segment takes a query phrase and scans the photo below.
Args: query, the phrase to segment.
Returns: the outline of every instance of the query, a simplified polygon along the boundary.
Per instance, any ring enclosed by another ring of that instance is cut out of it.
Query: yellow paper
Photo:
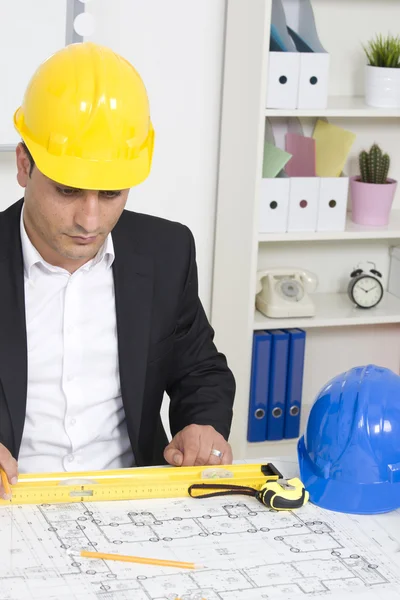
[[[354,133],[324,121],[318,120],[314,130],[313,137],[316,142],[316,175],[320,177],[338,177],[342,172],[352,146],[356,137]]]

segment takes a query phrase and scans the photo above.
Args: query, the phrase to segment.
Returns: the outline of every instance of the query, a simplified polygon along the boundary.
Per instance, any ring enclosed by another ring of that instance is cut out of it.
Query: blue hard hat
[[[311,410],[305,432],[298,442],[298,455],[301,479],[310,495],[310,501],[323,508],[345,513],[372,514],[386,512],[400,507],[400,376],[388,369],[374,365],[368,365],[354,368],[335,377],[322,388]]]

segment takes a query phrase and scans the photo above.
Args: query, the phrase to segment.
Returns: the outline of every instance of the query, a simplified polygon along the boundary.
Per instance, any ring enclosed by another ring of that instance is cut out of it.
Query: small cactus
[[[383,155],[381,149],[377,144],[373,144],[368,152],[362,151],[359,156],[359,162],[361,177],[361,181],[367,183],[386,183],[390,164],[390,159],[387,153]]]
[[[390,164],[390,158],[388,154],[386,153],[385,153],[382,158],[383,167],[382,178],[382,182],[385,183],[386,183]]]
[[[376,183],[379,175],[382,152],[378,146],[375,143],[371,148],[369,154],[368,161],[370,181],[372,183]]]
[[[368,155],[366,151],[362,151],[359,156],[359,163],[361,176],[361,180],[364,182],[368,182],[369,180],[368,157]]]

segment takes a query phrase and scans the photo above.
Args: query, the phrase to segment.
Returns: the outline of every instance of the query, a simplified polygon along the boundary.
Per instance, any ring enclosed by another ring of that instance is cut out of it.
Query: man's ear
[[[27,186],[28,181],[31,168],[30,160],[29,159],[21,142],[16,146],[16,154],[17,176],[17,180],[20,186],[24,188]]]

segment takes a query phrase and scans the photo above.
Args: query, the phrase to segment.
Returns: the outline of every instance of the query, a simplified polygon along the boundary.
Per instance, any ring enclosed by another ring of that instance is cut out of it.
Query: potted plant
[[[375,39],[369,41],[367,45],[363,47],[368,60],[365,70],[365,99],[367,104],[374,107],[393,108],[400,107],[400,36],[395,37],[389,34],[386,38],[379,34]]]
[[[375,226],[383,226],[388,224],[393,200],[397,185],[397,181],[387,177],[390,164],[390,159],[388,154],[383,154],[380,148],[377,144],[373,144],[367,153],[364,149],[359,156],[360,176],[356,176],[350,177],[350,189],[352,204],[352,219],[356,224]]]

